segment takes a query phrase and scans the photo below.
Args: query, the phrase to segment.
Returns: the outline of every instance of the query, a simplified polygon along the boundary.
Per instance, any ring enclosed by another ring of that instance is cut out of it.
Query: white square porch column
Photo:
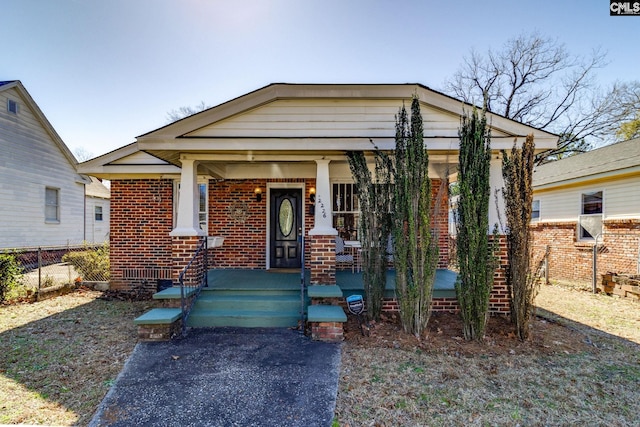
[[[330,160],[315,160],[317,165],[316,178],[316,195],[315,206],[314,227],[309,231],[309,235],[332,235],[334,236],[338,234],[337,230],[332,226],[332,210],[329,173],[329,164]]]
[[[502,174],[502,161],[500,155],[496,156],[493,152],[490,162],[490,187],[491,191],[489,203],[488,223],[489,227],[488,232],[492,233],[495,225],[497,225],[499,234],[505,234],[506,221],[504,199],[502,190],[504,186],[504,182]]]
[[[198,205],[199,201],[199,192],[197,182],[197,161],[185,158],[181,159],[182,166],[181,173],[178,208],[177,212],[176,227],[170,234],[172,236],[203,236],[207,234],[199,227]]]
[[[323,284],[324,285],[336,285],[335,271],[336,267],[335,256],[335,237],[338,233],[332,224],[332,210],[329,175],[329,160],[316,160],[317,165],[316,180],[316,197],[315,206],[314,227],[309,231],[310,263],[310,283],[313,285]]]

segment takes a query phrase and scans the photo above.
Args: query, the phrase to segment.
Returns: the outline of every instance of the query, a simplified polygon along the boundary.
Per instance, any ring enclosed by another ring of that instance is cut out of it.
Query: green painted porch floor
[[[208,287],[214,289],[249,289],[258,290],[265,289],[300,290],[301,275],[299,270],[292,273],[272,272],[265,270],[218,269],[208,271]],[[342,290],[345,297],[357,293],[364,292],[363,272],[351,272],[351,270],[337,270],[336,275],[336,283]],[[434,285],[434,297],[455,297],[455,289],[454,285],[457,278],[457,273],[453,271],[439,268],[436,272],[436,279]],[[395,293],[395,270],[388,270],[387,275],[386,293],[390,297]],[[305,282],[308,286],[310,279],[310,272],[305,270]]]

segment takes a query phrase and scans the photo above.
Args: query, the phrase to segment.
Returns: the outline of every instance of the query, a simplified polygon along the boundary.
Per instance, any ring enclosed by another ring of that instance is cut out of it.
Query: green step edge
[[[182,317],[182,312],[180,308],[155,308],[134,319],[134,324],[138,325],[153,324],[170,324],[176,321]]]

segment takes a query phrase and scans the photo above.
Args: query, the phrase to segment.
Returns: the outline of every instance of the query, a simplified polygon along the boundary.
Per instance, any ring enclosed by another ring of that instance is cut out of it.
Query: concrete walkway
[[[283,329],[264,329],[216,328],[191,330],[186,338],[166,343],[139,343],[91,421],[89,426],[330,426],[333,418],[337,390],[340,360],[340,344],[314,342],[296,331]]]

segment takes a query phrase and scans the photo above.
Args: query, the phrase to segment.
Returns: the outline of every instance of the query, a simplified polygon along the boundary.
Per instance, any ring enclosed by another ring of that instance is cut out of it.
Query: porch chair
[[[352,271],[353,273],[355,267],[354,262],[354,258],[353,254],[345,252],[345,248],[344,241],[340,236],[336,236],[335,240],[336,258],[336,270],[339,266],[343,268],[346,266],[351,265]]]

